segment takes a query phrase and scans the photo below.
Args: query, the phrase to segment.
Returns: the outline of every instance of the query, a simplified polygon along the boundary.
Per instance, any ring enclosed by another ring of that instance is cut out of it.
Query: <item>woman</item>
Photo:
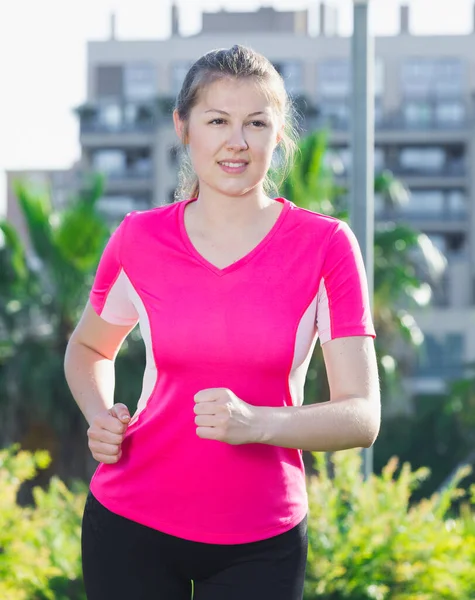
[[[100,463],[92,479],[83,519],[82,552],[85,584],[89,600],[147,599],[186,600],[193,592],[195,600],[299,600],[302,596],[307,548],[306,525],[307,502],[302,450],[331,451],[372,445],[380,427],[379,389],[367,288],[360,251],[351,230],[341,221],[298,208],[290,200],[266,196],[266,179],[275,148],[292,157],[291,108],[281,77],[267,59],[247,48],[236,46],[206,54],[191,67],[177,100],[173,123],[190,156],[195,177],[186,200],[146,211],[129,213],[113,234],[102,257],[87,307],[70,341],[65,360],[66,377],[74,397],[89,424],[88,443],[93,456]],[[142,393],[132,418],[124,405],[114,403],[114,361],[122,342],[138,322],[147,351]],[[322,344],[331,393],[330,402],[302,407],[305,373],[318,336]]]

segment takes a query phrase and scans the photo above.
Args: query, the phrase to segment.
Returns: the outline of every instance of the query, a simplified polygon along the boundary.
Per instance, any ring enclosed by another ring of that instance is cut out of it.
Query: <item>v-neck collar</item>
[[[186,230],[184,215],[186,207],[189,203],[196,201],[196,198],[185,200],[180,203],[178,212],[179,228],[182,240],[189,253],[204,266],[219,276],[223,276],[242,267],[254,258],[269,242],[279,229],[290,209],[292,204],[289,200],[280,197],[275,199],[283,204],[282,209],[276,221],[270,230],[258,244],[244,256],[224,268],[219,268],[215,265],[203,257],[197,250],[191,241]]]

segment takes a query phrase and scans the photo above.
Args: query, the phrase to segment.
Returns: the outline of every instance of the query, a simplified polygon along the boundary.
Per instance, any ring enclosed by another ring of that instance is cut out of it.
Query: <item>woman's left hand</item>
[[[231,390],[224,388],[214,388],[199,391],[194,397],[195,403],[194,411],[195,415],[196,432],[199,438],[222,441],[232,445],[258,443],[260,438],[258,422],[259,407],[248,404],[236,396]]]

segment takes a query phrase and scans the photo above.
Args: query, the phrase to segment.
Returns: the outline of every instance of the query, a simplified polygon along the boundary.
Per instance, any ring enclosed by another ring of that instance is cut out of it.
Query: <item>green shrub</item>
[[[80,559],[80,534],[82,510],[85,502],[86,486],[77,484],[74,490],[68,490],[62,481],[57,478],[52,478],[47,491],[37,487],[33,490],[34,506],[20,507],[16,501],[19,488],[23,482],[33,478],[39,469],[48,467],[50,456],[42,450],[32,453],[20,450],[17,444],[8,449],[0,450],[0,599],[5,600],[86,600],[82,582]]]
[[[380,477],[372,476],[366,481],[362,481],[360,452],[355,451],[333,453],[328,465],[323,454],[314,454],[319,475],[309,477],[309,556],[304,600],[441,600],[448,599],[467,600],[475,598],[475,519],[468,503],[463,504],[460,518],[449,518],[448,514],[453,501],[466,493],[457,488],[460,481],[470,473],[470,468],[461,469],[444,492],[410,506],[411,492],[429,475],[428,469],[422,468],[412,472],[408,463],[404,464],[396,477],[398,462],[394,457],[386,466]],[[472,503],[475,494],[472,488]]]
[[[461,503],[461,513],[455,517],[450,514],[453,501],[466,494],[457,488],[460,482],[469,472],[468,468],[461,470],[445,491],[426,500],[411,504],[411,493],[429,474],[428,469],[411,470],[405,463],[397,474],[398,459],[391,459],[381,474],[362,481],[360,452],[354,451],[333,453],[327,463],[325,454],[314,454],[319,475],[309,477],[309,554],[304,600],[473,600],[475,595],[475,518],[467,500]],[[33,491],[34,505],[23,507],[16,503],[18,491],[22,483],[33,478],[37,470],[48,466],[49,455],[41,451],[33,453],[22,451],[16,446],[0,451],[0,600],[85,600],[80,561],[80,528],[87,487],[76,483],[71,491],[57,478],[52,479],[46,491],[36,486]],[[472,486],[472,502],[475,502],[475,486]]]

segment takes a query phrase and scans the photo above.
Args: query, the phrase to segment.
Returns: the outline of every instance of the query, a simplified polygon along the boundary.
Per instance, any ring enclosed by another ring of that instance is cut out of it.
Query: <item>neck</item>
[[[253,190],[249,193],[241,196],[226,196],[201,187],[197,201],[193,202],[193,210],[196,221],[204,229],[209,231],[238,230],[255,223],[257,215],[261,214],[261,212],[276,202],[265,195],[262,189],[257,190]]]

